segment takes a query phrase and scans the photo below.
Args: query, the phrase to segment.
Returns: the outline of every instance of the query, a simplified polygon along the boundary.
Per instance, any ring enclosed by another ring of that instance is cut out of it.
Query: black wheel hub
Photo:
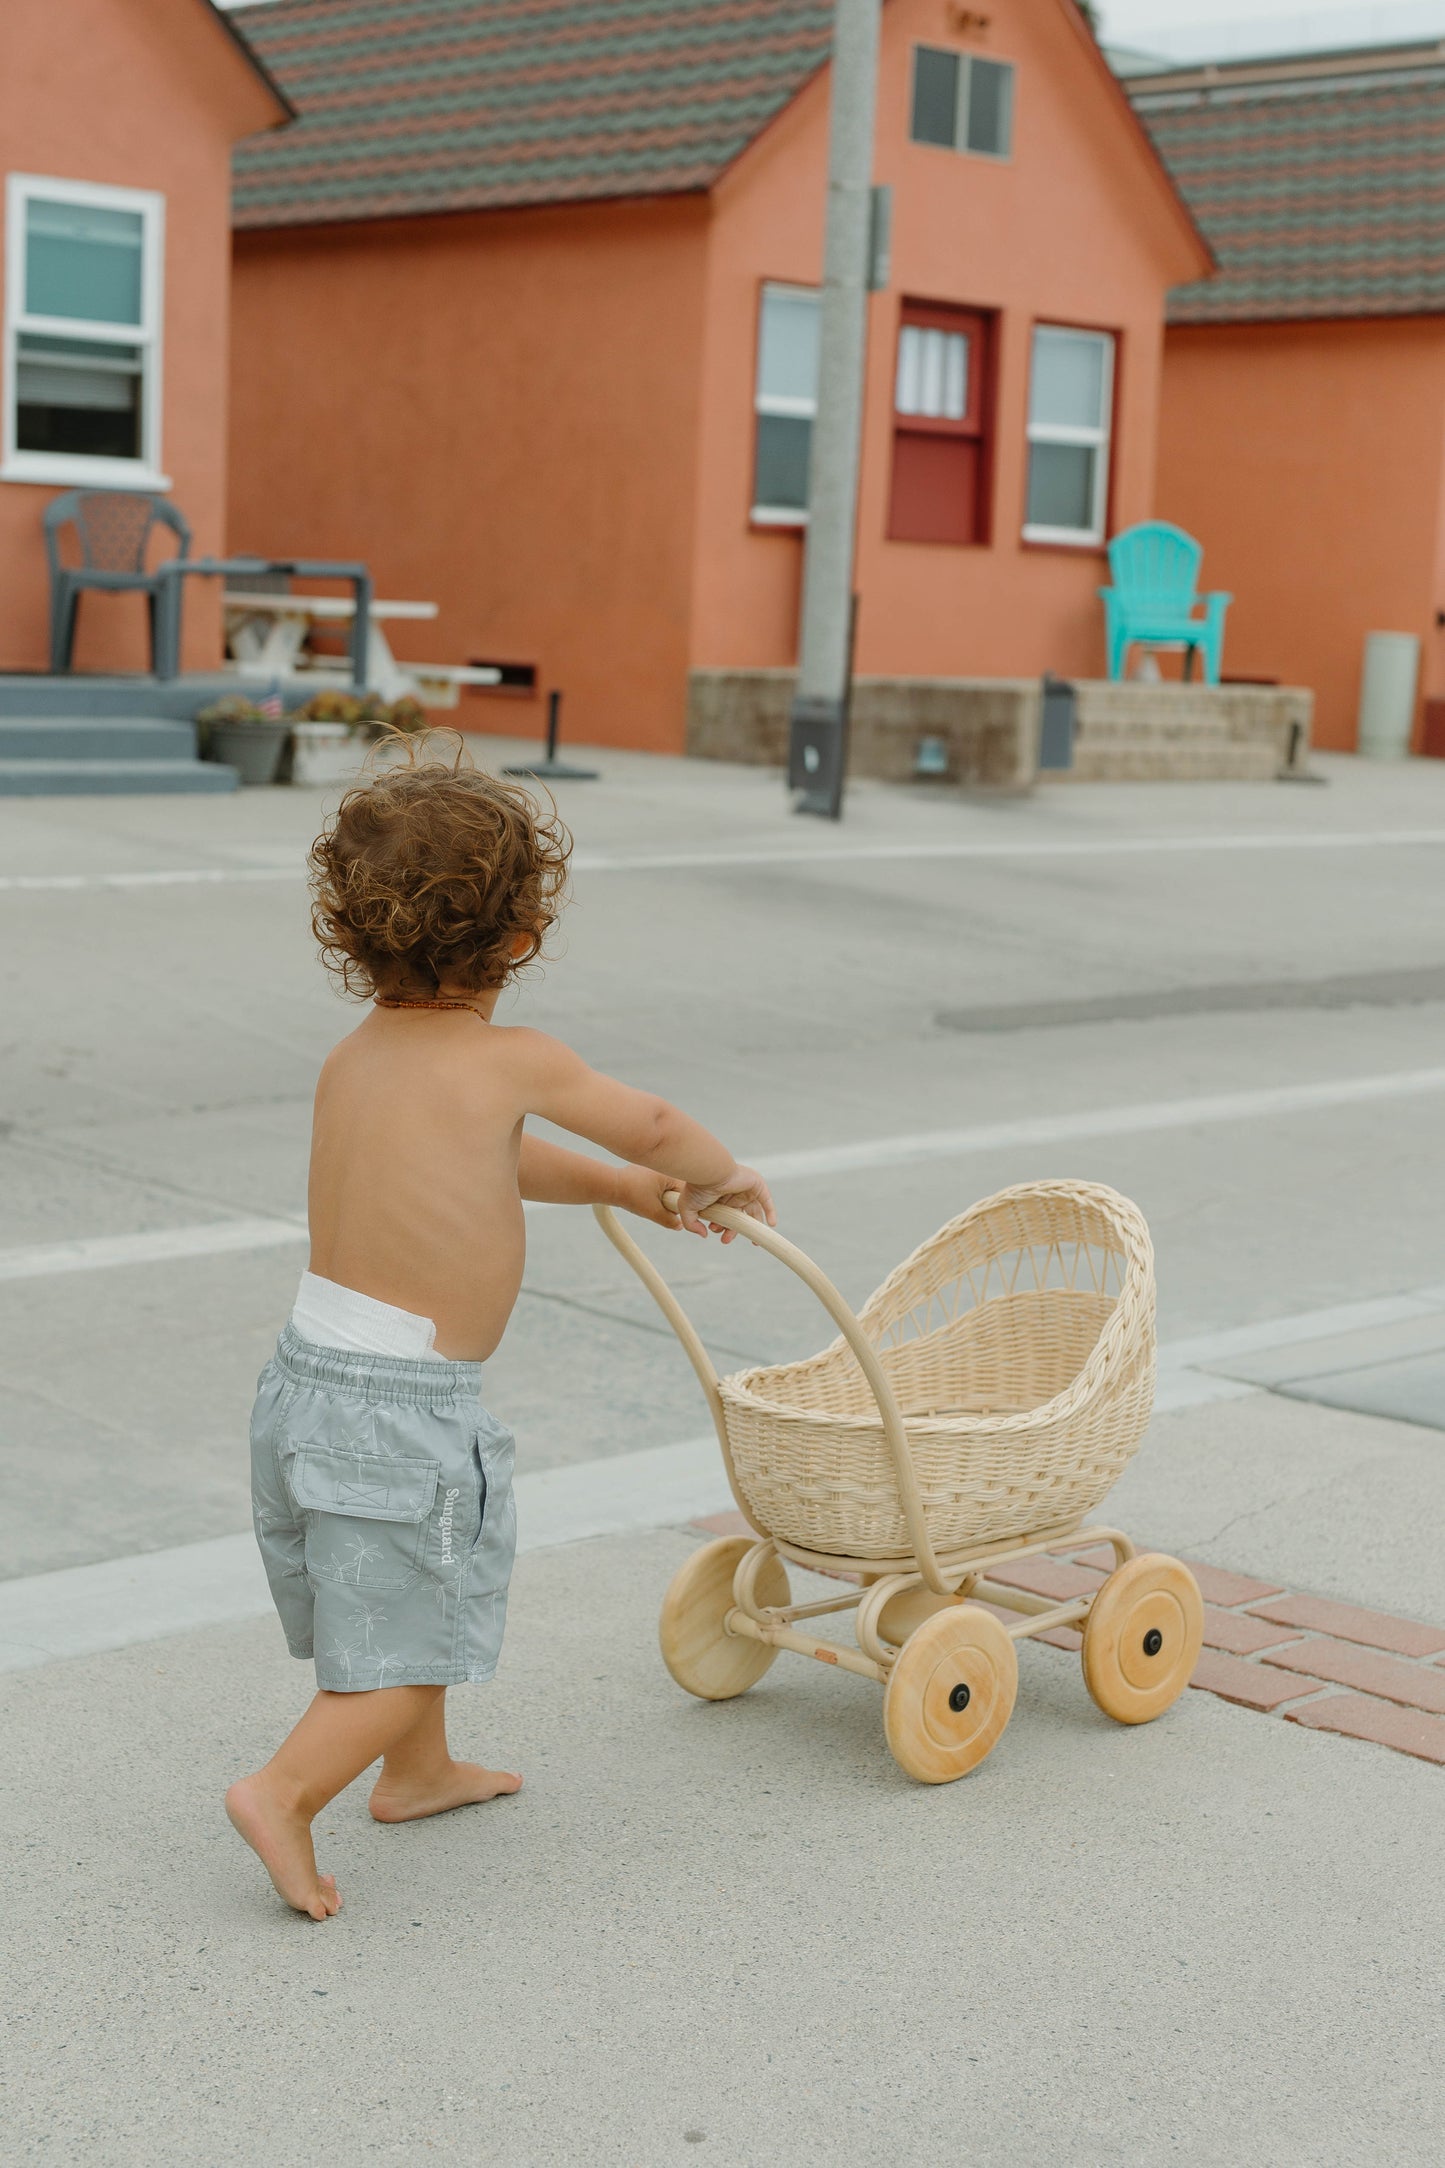
[[[1163,1646],[1163,1636],[1159,1629],[1153,1627],[1145,1634],[1142,1645],[1145,1655],[1151,1658],[1159,1654]]]
[[[971,1689],[966,1683],[960,1682],[952,1690],[949,1697],[949,1708],[956,1713],[962,1713],[968,1706],[971,1699]]]

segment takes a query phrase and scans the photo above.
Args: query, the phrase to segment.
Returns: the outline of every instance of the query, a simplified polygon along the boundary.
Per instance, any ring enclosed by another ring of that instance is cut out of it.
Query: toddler
[[[571,839],[519,788],[476,771],[460,755],[453,765],[413,757],[351,790],[312,850],[313,925],[325,964],[370,1011],[325,1060],[316,1089],[309,1180],[310,1257],[292,1314],[259,1381],[251,1434],[255,1529],[291,1654],[314,1660],[318,1693],[266,1766],[229,1788],[226,1811],[289,1905],[319,1921],[341,1908],[333,1876],[317,1872],[310,1825],[324,1806],[380,1756],[369,1811],[384,1823],[420,1818],[519,1790],[520,1776],[451,1759],[444,1722],[447,1685],[490,1679],[498,1662],[515,1541],[511,1432],[480,1403],[482,1366],[499,1343],[520,1288],[524,1258],[523,1201],[621,1206],[663,1227],[707,1235],[709,1206],[723,1203],[775,1224],[768,1188],[698,1123],[658,1097],[599,1074],[557,1039],[492,1019],[502,989],[540,950],[561,903]],[[526,1134],[527,1116],[538,1116],[613,1153],[616,1165]]]

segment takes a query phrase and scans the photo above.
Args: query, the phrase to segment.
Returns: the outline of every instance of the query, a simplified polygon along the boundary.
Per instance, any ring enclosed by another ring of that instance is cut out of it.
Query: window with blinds
[[[138,192],[12,174],[8,184],[7,249],[5,472],[18,479],[123,481],[157,466],[162,198]]]

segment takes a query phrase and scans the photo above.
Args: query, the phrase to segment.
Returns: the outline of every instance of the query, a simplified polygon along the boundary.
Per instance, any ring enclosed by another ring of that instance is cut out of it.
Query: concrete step
[[[215,794],[236,790],[238,774],[230,767],[188,759],[86,758],[0,758],[0,797],[177,793]]]
[[[270,681],[242,681],[235,673],[197,673],[166,681],[146,675],[56,674],[36,673],[0,673],[0,717],[54,716],[69,719],[105,716],[141,716],[189,719],[204,706],[225,695],[260,698],[270,691]],[[287,708],[300,704],[318,689],[314,681],[292,677],[279,680],[279,690]]]
[[[195,758],[196,732],[190,721],[140,714],[100,717],[0,716],[0,760],[60,760],[83,759],[122,760],[187,760]]]

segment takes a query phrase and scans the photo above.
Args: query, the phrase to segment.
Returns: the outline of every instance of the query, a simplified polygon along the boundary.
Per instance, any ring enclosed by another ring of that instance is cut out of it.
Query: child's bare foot
[[[404,1786],[388,1779],[384,1770],[368,1801],[373,1818],[384,1823],[394,1823],[443,1813],[468,1804],[480,1803],[519,1791],[523,1782],[519,1774],[490,1770],[480,1765],[453,1761],[431,1778]]]
[[[232,1785],[225,1796],[225,1810],[233,1826],[263,1863],[279,1895],[292,1907],[318,1921],[338,1913],[342,1904],[332,1875],[317,1873],[309,1821],[297,1811],[286,1809],[269,1791],[262,1775],[252,1775]]]

